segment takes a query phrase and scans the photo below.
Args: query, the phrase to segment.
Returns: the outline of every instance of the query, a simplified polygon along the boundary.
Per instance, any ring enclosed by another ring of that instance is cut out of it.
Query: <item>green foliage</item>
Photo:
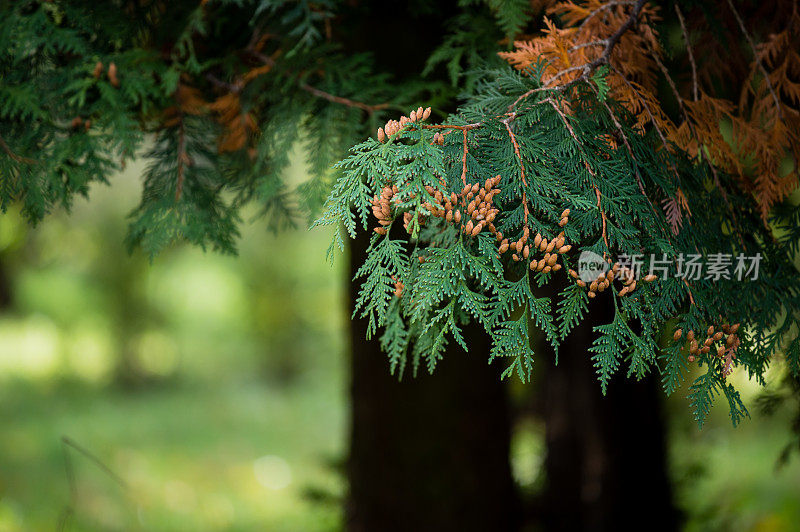
[[[624,255],[662,256],[672,261],[669,278],[639,284],[630,294],[611,289],[596,295],[613,300],[614,315],[598,327],[590,355],[604,391],[613,375],[622,369],[633,379],[659,371],[666,393],[674,393],[690,375],[685,342],[669,340],[675,327],[699,332],[724,323],[742,323],[735,360],[724,360],[710,352],[696,357],[705,373],[691,384],[690,399],[701,423],[715,395],[725,395],[735,424],[747,413],[725,375],[736,366],[762,382],[771,360],[784,354],[791,372],[800,373],[800,285],[793,258],[800,249],[800,208],[785,204],[775,209],[772,228],[765,225],[747,194],[713,185],[717,178],[708,165],[667,144],[655,128],[641,129],[624,105],[610,97],[605,66],[564,90],[546,90],[539,85],[543,62],[517,73],[499,63],[494,53],[503,34],[510,41],[527,28],[531,10],[529,1],[463,1],[440,45],[428,59],[426,74],[444,66],[453,85],[464,91],[462,106],[439,123],[416,119],[383,139],[356,142],[398,111],[428,101],[452,109],[453,88],[409,78],[399,81],[377,70],[369,54],[344,54],[331,23],[340,3],[279,0],[222,0],[207,2],[104,2],[87,9],[81,1],[3,3],[0,46],[0,209],[17,202],[32,223],[84,194],[136,155],[147,161],[140,204],[131,214],[128,242],[153,255],[178,240],[229,253],[235,252],[242,208],[255,204],[270,226],[279,230],[305,218],[337,227],[329,255],[374,224],[372,200],[388,187],[393,190],[386,227],[375,234],[357,277],[362,283],[354,315],[367,318],[369,336],[379,332],[393,372],[434,370],[451,340],[468,349],[463,330],[477,325],[493,337],[490,359],[506,359],[505,375],[530,380],[540,337],[556,349],[583,322],[595,296],[566,275],[582,252],[592,252],[612,263]],[[758,280],[700,279],[684,282],[674,274],[677,257],[692,254],[762,255]],[[535,236],[565,243],[552,271],[510,258]],[[468,220],[464,186],[480,186],[498,175],[493,220]],[[290,185],[284,176],[291,152],[299,143],[306,150],[310,177],[301,186]],[[459,197],[462,221],[444,218],[445,198]],[[660,208],[665,202],[685,214],[682,228]],[[501,253],[498,247],[520,241],[520,248]],[[349,155],[331,168],[353,144]]]
[[[369,228],[370,203],[387,187],[402,191],[391,204],[391,223],[385,235],[374,234],[360,277],[364,278],[359,306],[368,310],[371,334],[377,326],[386,325],[383,341],[394,371],[404,369],[409,346],[422,345],[428,371],[433,371],[449,336],[468,350],[462,339],[463,327],[480,326],[494,339],[490,359],[510,359],[504,376],[515,374],[524,382],[531,378],[537,329],[555,349],[582,320],[592,300],[566,273],[582,250],[610,258],[639,254],[676,259],[681,253],[762,255],[758,280],[699,279],[683,282],[672,263],[670,277],[644,283],[628,296],[613,289],[597,296],[613,298],[615,311],[608,324],[595,327],[596,338],[590,351],[604,394],[611,377],[624,365],[630,378],[641,378],[652,370],[661,374],[667,394],[676,391],[688,373],[686,341],[658,343],[663,330],[671,337],[676,323],[688,330],[704,331],[710,324],[743,323],[737,355],[730,363],[760,378],[781,343],[795,337],[800,307],[797,282],[787,287],[786,279],[797,279],[790,248],[775,241],[744,198],[724,198],[718,190],[707,191],[708,168],[678,151],[664,151],[654,133],[635,132],[632,118],[621,105],[607,98],[602,75],[563,93],[540,89],[536,77],[525,78],[506,70],[486,72],[479,91],[443,123],[410,122],[383,143],[371,140],[361,143],[338,165],[344,172],[330,196],[322,223],[337,223],[349,233]],[[479,184],[496,175],[500,176],[495,236],[484,230],[475,235],[465,229],[467,215],[458,223],[430,213],[444,206],[432,193],[442,191],[442,199],[463,193],[464,185]],[[503,238],[513,241],[538,233],[548,240],[557,238],[560,212],[567,208],[572,212],[563,231],[572,251],[560,255],[561,273],[537,271],[497,250]],[[690,387],[690,400],[697,420],[702,424],[716,395],[725,395],[735,425],[748,413],[726,376],[725,361],[711,353],[699,355],[698,363],[707,369]],[[689,191],[686,204],[693,224],[675,234],[663,212],[653,206],[651,198],[673,197],[678,186]],[[732,233],[731,208],[737,209],[737,233]],[[395,297],[395,279],[402,282],[402,297]],[[445,133],[441,147],[434,140],[438,134]],[[788,357],[796,370],[796,355]],[[548,293],[547,284],[560,287]]]

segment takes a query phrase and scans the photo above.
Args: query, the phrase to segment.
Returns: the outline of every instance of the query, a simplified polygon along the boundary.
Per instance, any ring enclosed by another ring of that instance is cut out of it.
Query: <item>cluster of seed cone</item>
[[[690,363],[695,361],[698,355],[709,353],[712,349],[716,350],[716,356],[725,361],[723,368],[723,374],[728,375],[732,370],[732,362],[736,357],[735,352],[740,344],[740,340],[737,333],[741,324],[737,323],[733,325],[725,324],[721,325],[721,330],[716,330],[713,325],[708,328],[706,332],[706,338],[701,344],[698,337],[692,329],[688,331],[686,337],[686,348],[689,353],[688,360]],[[680,340],[682,336],[682,329],[677,329],[672,337],[676,341]]]
[[[566,237],[563,231],[553,239],[549,241],[538,232],[530,241],[530,228],[526,225],[519,240],[510,243],[507,238],[502,240],[499,249],[501,254],[511,250],[513,261],[530,261],[529,267],[532,271],[548,273],[552,271],[559,271],[562,266],[557,261],[559,255],[567,253],[571,249],[571,245],[566,244]],[[564,227],[568,222],[570,210],[565,208],[560,217],[559,226]],[[538,259],[532,256],[537,251],[544,253],[543,257]]]
[[[371,199],[372,211],[381,226],[374,228],[375,232],[381,235],[385,235],[388,227],[392,223],[391,202],[394,196],[399,190],[397,185],[389,186],[383,188],[380,195],[376,195]]]
[[[588,283],[589,291],[587,295],[591,298],[596,297],[596,294],[602,292],[611,286],[613,281],[616,279],[622,282],[623,286],[618,293],[621,297],[630,294],[637,288],[637,284],[634,271],[616,261],[607,272],[599,274],[597,278]],[[579,274],[571,269],[569,273],[580,287],[587,287],[587,282],[579,278]],[[645,282],[651,282],[657,279],[657,275],[649,274],[642,279]]]
[[[501,179],[499,175],[485,181],[482,187],[477,183],[465,185],[460,194],[453,193],[447,198],[441,191],[429,186],[425,187],[427,191],[434,198],[435,203],[426,202],[421,205],[433,216],[442,218],[451,223],[460,224],[466,220],[460,228],[467,236],[476,236],[485,228],[498,237],[498,241],[502,239],[502,235],[492,223],[500,211],[493,205],[493,197],[500,193],[500,189],[496,188]],[[413,217],[408,211],[404,216],[404,227],[408,230],[408,225]]]
[[[444,136],[441,132],[436,132],[434,135],[433,139],[433,143],[440,145],[440,146],[444,144]]]
[[[432,216],[442,218],[451,223],[462,224],[460,230],[469,236],[476,236],[485,229],[494,234],[499,242],[503,239],[502,233],[497,230],[493,223],[500,210],[493,205],[493,198],[501,192],[497,186],[501,178],[499,175],[485,181],[482,187],[477,183],[465,185],[460,194],[452,193],[447,197],[439,190],[431,186],[425,186],[428,193],[434,198],[435,202],[424,202],[421,206]],[[398,186],[384,186],[380,194],[373,197],[371,201],[373,213],[380,225],[373,230],[377,233],[385,236],[387,228],[392,222],[392,211],[391,207],[394,197],[399,191]],[[414,215],[412,212],[404,212],[404,227],[407,231]]]
[[[73,129],[79,129],[82,125],[87,132],[90,129],[92,124],[91,120],[86,119],[85,123],[81,117],[75,117],[71,122],[70,127]]]
[[[402,116],[399,120],[390,120],[382,127],[377,129],[377,137],[379,142],[383,143],[389,137],[395,134],[409,122],[413,123],[419,121],[423,121],[428,119],[431,113],[431,108],[429,107],[424,109],[420,106],[417,110],[412,110],[409,116]]]
[[[117,68],[114,62],[110,62],[107,73],[109,81],[113,87],[118,88],[120,84],[117,74]],[[95,79],[99,79],[103,72],[104,66],[102,62],[98,61],[95,66],[93,70],[93,76]]]

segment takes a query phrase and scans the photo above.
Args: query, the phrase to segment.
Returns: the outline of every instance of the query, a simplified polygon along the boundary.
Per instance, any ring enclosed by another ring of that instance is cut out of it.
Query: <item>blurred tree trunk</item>
[[[366,321],[359,319],[351,321],[351,434],[348,470],[350,489],[347,511],[348,528],[353,531],[472,530],[515,530],[518,526],[519,510],[509,462],[509,447],[511,423],[505,387],[495,366],[487,366],[489,341],[480,329],[474,326],[464,332],[471,351],[467,355],[459,348],[450,348],[432,377],[423,369],[416,379],[407,374],[401,383],[389,373],[388,361],[377,340],[365,341]],[[370,236],[363,235],[351,245],[350,277],[361,263]],[[357,292],[357,283],[350,283],[350,311]]]
[[[619,530],[629,526],[651,530],[676,530],[679,517],[672,503],[670,482],[668,478],[664,427],[658,379],[651,376],[638,382],[625,377],[624,366],[609,386],[607,395],[603,397],[588,350],[594,337],[592,326],[609,322],[614,311],[609,297],[598,297],[592,304],[586,321],[576,328],[560,348],[559,365],[554,365],[550,356],[545,376],[543,414],[546,427],[546,453],[545,466],[547,482],[540,509],[546,530]]]

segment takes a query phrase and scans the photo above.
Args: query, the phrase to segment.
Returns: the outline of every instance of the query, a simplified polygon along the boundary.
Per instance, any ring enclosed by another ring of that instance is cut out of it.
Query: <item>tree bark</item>
[[[599,297],[593,301],[586,319],[568,338],[560,348],[559,364],[548,363],[544,393],[544,410],[547,455],[545,460],[546,482],[541,517],[547,530],[620,530],[629,526],[651,530],[674,530],[678,528],[679,516],[672,503],[670,482],[667,473],[665,435],[658,379],[651,376],[638,382],[625,376],[624,365],[609,385],[607,395],[603,397],[588,350],[594,338],[592,326],[609,322],[614,311],[609,297]]]
[[[356,319],[351,322],[351,433],[348,472],[350,491],[346,510],[348,528],[353,531],[494,530],[515,530],[519,523],[519,508],[509,462],[509,447],[511,424],[505,387],[496,368],[487,365],[489,340],[478,327],[469,327],[464,334],[470,348],[468,355],[458,348],[449,348],[432,377],[422,370],[417,378],[405,377],[402,382],[389,373],[388,361],[377,340],[365,341],[366,320]],[[351,278],[365,252],[368,236],[362,236],[351,247]],[[350,312],[357,292],[357,283],[351,283]]]

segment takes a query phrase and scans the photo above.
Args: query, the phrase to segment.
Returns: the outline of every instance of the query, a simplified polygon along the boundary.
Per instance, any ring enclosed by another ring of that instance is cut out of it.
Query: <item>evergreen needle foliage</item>
[[[748,413],[727,377],[736,367],[762,382],[772,359],[784,358],[791,373],[800,377],[800,279],[794,262],[800,245],[800,210],[792,202],[800,158],[798,2],[779,2],[770,18],[759,7],[680,2],[663,8],[640,1],[461,1],[440,47],[431,51],[425,71],[445,70],[453,86],[415,80],[400,82],[374,68],[370,54],[344,54],[337,43],[341,6],[336,1],[242,0],[182,2],[116,0],[88,5],[72,1],[0,3],[0,208],[17,202],[32,223],[90,190],[135,156],[147,161],[141,205],[132,213],[128,241],[153,255],[177,240],[234,253],[242,207],[255,204],[275,229],[306,219],[336,227],[330,255],[362,231],[372,231],[370,249],[355,277],[361,285],[354,314],[368,319],[368,335],[379,335],[394,373],[433,371],[451,341],[469,350],[464,327],[482,327],[494,341],[488,358],[506,364],[505,375],[531,380],[540,336],[555,349],[582,323],[597,299],[613,299],[614,314],[598,328],[590,352],[603,392],[617,371],[636,379],[659,372],[666,393],[678,391],[696,363],[703,372],[687,386],[696,419],[702,424],[716,395],[725,395],[734,424]],[[687,257],[760,257],[757,278],[678,277]],[[293,191],[283,175],[295,144],[303,144],[311,171],[309,180]],[[640,255],[665,261],[669,275],[635,279],[623,258]],[[579,256],[593,252],[611,272],[590,280],[579,279]],[[357,142],[401,110],[427,104],[379,128],[376,136]],[[677,29],[682,43],[668,48],[660,36]],[[460,90],[458,111],[443,112]]]

